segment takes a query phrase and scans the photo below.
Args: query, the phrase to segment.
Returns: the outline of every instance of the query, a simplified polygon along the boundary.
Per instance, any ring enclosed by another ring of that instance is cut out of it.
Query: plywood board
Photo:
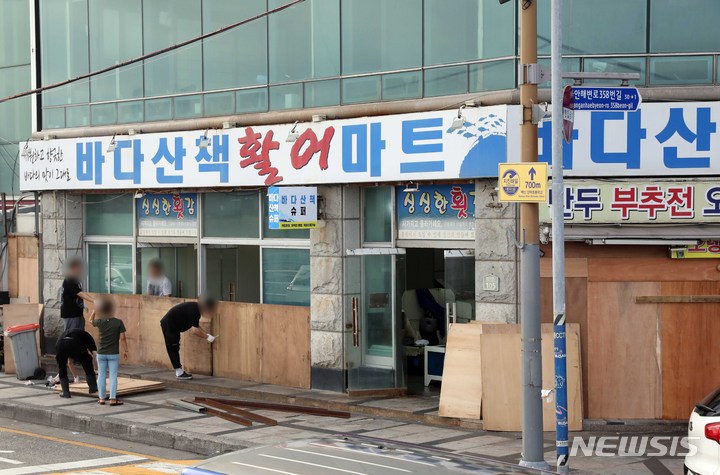
[[[140,380],[122,377],[118,377],[118,383],[117,396],[122,397],[134,394],[138,394],[161,390],[165,388],[165,383],[147,380]],[[72,395],[92,397],[97,397],[97,394],[89,395],[87,382],[76,383],[70,384],[70,391]],[[58,392],[62,391],[60,385],[56,385],[54,389]],[[106,386],[109,391],[109,382],[106,380]]]
[[[42,313],[43,306],[38,304],[11,304],[2,306],[3,329],[18,325],[33,324],[39,324]],[[16,369],[13,357],[10,338],[4,337],[4,348],[5,374],[16,374]],[[36,332],[38,351],[40,355],[40,331]]]
[[[631,259],[588,259],[588,275],[589,281],[596,282],[661,282],[684,281],[713,281],[718,279],[717,263],[710,259],[679,259],[657,258],[635,258]]]
[[[588,331],[588,417],[592,419],[611,419],[618,418],[653,419],[662,417],[660,362],[658,327],[660,323],[660,306],[652,304],[635,304],[635,297],[643,295],[659,295],[661,285],[657,282],[588,282],[588,296],[587,321]]]
[[[263,305],[262,320],[262,332],[263,338],[261,368],[261,380],[266,383],[302,388],[310,388],[310,318],[308,308],[271,305]]]
[[[214,334],[218,335],[218,339],[213,345],[213,371],[216,376],[253,381],[261,381],[261,365],[263,341],[262,305],[222,302],[219,307],[218,315],[213,322]]]
[[[717,346],[717,337],[720,333],[720,303],[675,303],[661,305],[662,317],[662,419],[677,419],[686,420],[695,405],[720,383],[720,363],[715,350]],[[663,295],[720,295],[720,282],[710,282],[663,282],[661,290]]]
[[[483,389],[480,363],[481,359],[480,337],[486,325],[456,323],[450,327],[447,341],[439,407],[439,416],[444,417],[450,417],[474,419],[481,419]]]
[[[588,275],[588,263],[586,258],[565,258],[565,272],[566,278],[586,278]],[[551,255],[547,254],[540,260],[541,277],[552,277],[552,259]]]
[[[522,380],[521,341],[519,333],[489,333],[481,335],[481,351],[483,399],[483,426],[485,430],[508,431],[520,431],[522,427]],[[567,334],[567,363],[569,415],[569,429],[573,431],[582,430],[582,387],[580,371],[580,347],[579,332],[577,326],[568,325]],[[542,352],[543,380],[543,389],[553,389],[555,384],[553,342],[552,333],[545,331],[543,335]],[[553,431],[555,427],[555,398],[543,403],[543,419],[544,431]]]

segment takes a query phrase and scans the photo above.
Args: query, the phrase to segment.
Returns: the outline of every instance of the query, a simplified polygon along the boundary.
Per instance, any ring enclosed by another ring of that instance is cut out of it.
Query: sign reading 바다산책
[[[268,224],[270,229],[307,229],[317,227],[317,187],[268,187]]]
[[[296,124],[297,139],[288,141],[294,125],[254,126],[223,130],[199,131],[175,132],[109,137],[88,137],[29,142],[21,144],[20,167],[20,186],[23,191],[113,189],[169,189],[218,187],[303,185],[321,184],[464,179],[496,176],[498,163],[505,161],[507,148],[506,105],[463,109],[464,124],[453,128],[457,110]]]
[[[475,240],[475,187],[471,183],[461,185],[443,185],[421,186],[415,191],[407,190],[403,187],[396,187],[398,218],[398,239],[421,240]]]

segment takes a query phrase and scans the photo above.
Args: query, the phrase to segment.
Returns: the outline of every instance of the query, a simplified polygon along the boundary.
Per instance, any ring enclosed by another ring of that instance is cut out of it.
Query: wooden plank
[[[703,304],[720,303],[720,296],[716,295],[688,295],[684,296],[678,295],[664,295],[660,296],[640,296],[636,297],[635,302],[639,304],[650,303],[664,304],[677,303],[694,303]],[[663,285],[663,289],[665,288],[665,284],[669,284],[666,281]]]
[[[43,306],[35,303],[29,304],[11,304],[2,306],[2,311],[3,329],[18,325],[33,324],[39,324],[43,309]],[[4,337],[4,350],[5,374],[16,374],[16,368],[12,352],[11,341],[9,337]],[[38,351],[40,356],[40,331],[36,332]]]
[[[635,300],[640,295],[660,295],[660,282],[588,282],[588,365],[588,417],[592,419],[609,419],[618,418],[653,419],[662,417],[660,364],[658,327],[660,316],[660,306],[653,304],[636,305]],[[592,262],[590,268],[592,277]]]
[[[18,257],[18,240],[16,236],[9,236],[7,246],[7,258],[8,280],[8,286],[9,296],[12,298],[18,298],[19,279],[17,263]]]
[[[252,427],[252,421],[246,419],[239,416],[230,414],[211,408],[206,408],[207,414],[213,415],[222,419],[241,425],[248,427]]]
[[[588,274],[588,263],[586,258],[565,258],[565,270],[566,278],[587,278]],[[540,261],[541,277],[552,277],[552,259],[551,255],[546,254]]]
[[[262,305],[221,302],[219,306],[217,317],[213,320],[213,334],[219,336],[218,340],[213,344],[213,372],[215,376],[225,377],[250,381],[261,382],[261,364],[263,339],[262,328]]]
[[[479,370],[481,353],[480,346],[480,337],[486,325],[468,324],[457,323],[451,326],[448,333],[439,406],[439,416],[444,417],[449,417],[473,419],[481,419],[482,406],[482,378]]]
[[[224,404],[210,398],[197,398],[195,400],[202,399],[202,403],[213,408],[221,410],[227,413],[242,417],[242,418],[272,426],[276,426],[278,424],[276,420],[238,408],[234,406]]]
[[[27,297],[29,303],[38,303],[38,262],[37,258],[18,257],[17,262],[17,291],[18,297]]]
[[[161,382],[146,380],[140,380],[122,377],[118,377],[118,383],[117,396],[122,397],[130,395],[162,390],[165,388],[165,384]],[[88,392],[88,387],[86,382],[70,383],[70,393],[74,395],[92,397],[97,397],[97,394],[90,395]],[[56,385],[54,389],[58,392],[62,391],[60,385]],[[106,385],[109,389],[109,380]]]
[[[686,420],[695,405],[711,391],[715,388],[720,380],[720,362],[716,356],[714,349],[717,345],[716,339],[720,332],[720,299],[712,302],[688,305],[684,301],[662,305],[662,415],[663,419],[675,419]],[[720,294],[720,282],[664,282],[661,287],[663,295],[695,297]]]
[[[718,276],[717,264],[711,259],[679,259],[657,258],[636,258],[632,259],[588,259],[588,279],[592,282],[661,282],[684,281],[712,281],[717,280]]]
[[[296,413],[348,419],[352,415],[348,412],[330,410],[318,407],[309,407],[290,404],[270,403],[255,401],[230,399],[224,398],[210,398],[196,397],[195,400],[199,402],[210,400],[236,407],[264,409],[272,411]]]
[[[262,343],[261,382],[299,388],[309,389],[311,385],[310,377],[310,312],[308,307],[267,305],[262,305]]]

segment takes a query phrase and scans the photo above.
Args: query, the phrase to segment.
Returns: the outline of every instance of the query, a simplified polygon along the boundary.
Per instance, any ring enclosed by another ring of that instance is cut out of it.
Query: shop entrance
[[[444,351],[448,325],[457,322],[465,323],[475,319],[475,259],[473,250],[451,250],[427,248],[404,249],[358,249],[348,258],[345,270],[346,294],[345,302],[347,319],[346,360],[348,371],[348,388],[349,392],[405,388],[411,393],[424,393],[428,382],[441,380],[441,370],[435,367],[433,376],[429,379],[425,345],[432,352],[431,359]]]

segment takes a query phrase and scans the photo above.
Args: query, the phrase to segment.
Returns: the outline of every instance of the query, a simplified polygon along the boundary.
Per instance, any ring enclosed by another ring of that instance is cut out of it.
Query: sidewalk
[[[162,391],[126,397],[123,407],[99,406],[94,398],[75,396],[69,400],[59,398],[56,392],[47,389],[41,384],[28,386],[11,375],[0,375],[0,416],[17,420],[60,428],[73,432],[83,432],[207,455],[251,446],[277,443],[293,439],[303,439],[344,433],[417,444],[422,444],[449,451],[487,457],[517,463],[520,458],[521,444],[520,435],[516,433],[492,433],[459,427],[438,427],[379,416],[370,416],[353,411],[350,420],[271,411],[252,411],[279,421],[277,426],[256,425],[245,427],[208,415],[194,413],[173,407],[166,402],[170,399],[192,398],[203,394],[186,385],[183,389],[170,388]],[[613,457],[609,458],[577,457],[573,459],[574,473],[616,473],[620,474],[681,473],[683,460],[676,458]],[[263,385],[262,401],[292,402],[304,403],[309,397],[274,393]],[[546,436],[546,458],[551,465],[555,459],[553,434],[549,432]],[[208,381],[197,380],[195,384],[207,388]],[[351,407],[376,407],[364,402]],[[162,379],[159,373],[153,373],[156,379]]]

